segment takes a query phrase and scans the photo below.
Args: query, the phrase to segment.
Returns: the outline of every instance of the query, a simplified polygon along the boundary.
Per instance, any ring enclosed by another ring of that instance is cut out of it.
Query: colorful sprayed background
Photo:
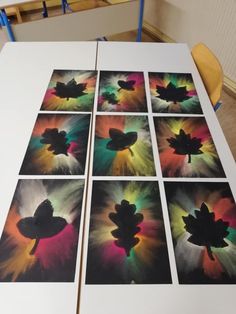
[[[88,137],[90,122],[90,114],[39,114],[35,124],[29,144],[26,153],[20,172],[20,174],[33,175],[48,174],[46,175],[59,174],[84,174],[87,151]],[[66,133],[67,143],[70,144],[67,152],[69,156],[63,155],[65,154],[54,155],[53,152],[48,150],[49,146],[48,144],[43,144],[39,141],[42,140],[42,135],[46,128],[57,128],[59,132],[64,130]]]
[[[144,76],[142,72],[122,72],[104,71],[100,71],[100,81],[98,103],[98,111],[129,112],[147,112],[147,104],[145,90],[144,80]],[[134,80],[135,82],[134,87],[135,91],[128,91],[123,89],[119,90],[121,88],[118,84],[119,80],[127,81]],[[109,103],[103,95],[105,93],[114,94],[115,99],[117,99],[118,103],[114,104]]]
[[[95,88],[96,84],[97,72],[95,71],[71,70],[54,70],[47,89],[41,108],[41,110],[54,111],[92,111],[94,100]],[[71,98],[68,100],[64,98],[61,98],[53,94],[55,91],[54,87],[55,87],[57,82],[60,82],[66,84],[73,79],[73,77],[78,84],[83,83],[87,84],[85,92],[87,94],[76,98]]]
[[[202,111],[199,100],[193,81],[191,74],[178,73],[155,73],[151,72],[153,73],[149,73],[149,80],[153,112],[163,112],[184,113],[201,114]],[[157,89],[157,85],[162,87],[166,87],[170,82],[176,86],[177,88],[186,86],[187,91],[187,95],[192,97],[179,103],[180,107],[180,112],[175,112],[175,106],[170,107],[171,102],[160,98],[158,93],[156,89]]]
[[[171,279],[166,241],[158,186],[157,182],[140,182],[134,181],[130,182],[120,181],[95,181],[93,184],[89,241],[87,262],[86,281],[87,284],[129,284],[133,283],[140,284],[152,284],[171,283]],[[132,248],[128,258],[124,250],[114,244],[115,239],[110,232],[118,227],[112,222],[108,216],[110,212],[115,212],[115,204],[120,204],[123,199],[125,199],[136,206],[136,213],[143,213],[144,219],[140,225],[141,231],[136,235],[140,241],[137,245]]]
[[[26,282],[70,282],[74,281],[80,220],[84,184],[84,180],[19,180],[3,232],[0,242],[0,281],[11,282],[19,281]],[[58,216],[66,219],[68,224],[61,232],[54,236],[49,238],[41,239],[34,254],[29,254],[36,240],[24,237],[19,231],[16,225],[20,219],[33,216],[36,209],[41,202],[48,198],[52,204],[54,209],[53,216]]]
[[[154,121],[156,130],[156,135],[163,175],[165,177],[225,177],[223,169],[208,127],[204,118],[190,118],[192,117],[184,118],[160,118],[154,117]],[[186,134],[191,134],[191,137],[195,137],[200,138],[203,145],[200,149],[203,153],[198,155],[191,155],[191,163],[188,163],[188,155],[179,155],[174,153],[174,148],[171,148],[167,139],[173,137],[177,134],[179,134],[180,129],[184,130]]]
[[[93,174],[96,175],[131,176],[151,176],[155,175],[155,170],[153,158],[152,147],[148,122],[148,118],[143,116],[96,116],[96,123],[94,151]],[[111,140],[109,134],[109,128],[115,128],[125,132],[138,132],[138,139],[135,144],[131,146],[133,153],[133,157],[128,149],[121,151],[113,151],[106,148],[107,143]]]
[[[175,249],[175,255],[178,273],[179,282],[185,284],[229,284],[236,283],[236,206],[228,183],[216,183],[210,182],[204,183],[200,182],[196,183],[188,182],[165,182],[165,186],[172,232],[172,236]],[[229,223],[228,232],[228,236],[224,239],[229,245],[223,248],[217,248],[211,247],[215,261],[211,260],[208,255],[205,247],[193,244],[188,241],[190,235],[184,228],[185,224],[182,218],[190,214],[195,216],[194,211],[201,207],[202,201],[206,204],[210,212],[214,212],[216,220],[221,219]]]

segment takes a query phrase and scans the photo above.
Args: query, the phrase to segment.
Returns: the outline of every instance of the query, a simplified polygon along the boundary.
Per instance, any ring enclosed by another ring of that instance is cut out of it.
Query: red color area
[[[203,265],[204,273],[209,277],[215,279],[219,279],[224,271],[218,259],[214,253],[214,259],[216,260],[212,261],[209,257],[207,251],[207,249],[205,249],[203,253]]]
[[[77,245],[78,233],[72,224],[68,224],[60,233],[53,237],[40,240],[35,255],[37,257],[43,268],[48,269],[53,268],[58,265],[63,265],[66,261],[70,259],[74,253]]]
[[[228,198],[221,198],[214,206],[213,210],[215,214],[215,218],[216,220],[221,219],[225,221],[229,222],[229,226],[232,228],[236,228],[236,205]]]
[[[197,94],[196,90],[189,90],[187,94],[188,96],[192,97],[197,95]]]
[[[144,78],[142,73],[139,73],[135,72],[137,73],[132,73],[127,76],[127,81],[134,80],[135,80],[135,85],[133,86],[137,86],[137,87],[144,84]]]
[[[56,96],[54,94],[55,90],[56,89],[52,88],[47,90],[44,98],[44,102],[48,101],[50,98]]]
[[[156,90],[157,89],[157,85],[161,87],[165,87],[169,84],[165,84],[165,83],[162,79],[158,78],[152,78],[151,76],[150,81],[150,87],[152,90]]]
[[[167,170],[168,170],[168,176],[175,176],[176,171],[182,167],[183,166],[186,155],[179,155],[174,153],[174,149],[170,148],[169,148],[160,153],[160,159],[162,167],[162,169]]]
[[[155,238],[153,239],[157,238],[157,236],[158,230],[162,228],[162,222],[157,220],[144,220],[139,226],[141,229],[139,233],[137,234],[137,238],[140,235],[144,235],[146,237]]]
[[[110,128],[114,128],[124,131],[125,123],[125,117],[123,116],[97,116],[96,121],[96,136],[103,138],[110,138],[109,131]]]

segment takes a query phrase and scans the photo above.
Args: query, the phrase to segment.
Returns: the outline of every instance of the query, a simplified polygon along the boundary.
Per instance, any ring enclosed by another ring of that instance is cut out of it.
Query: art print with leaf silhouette
[[[171,277],[161,205],[158,184],[157,182],[144,181],[94,181],[93,184],[91,209],[89,238],[87,258],[86,283],[89,284],[171,284]]]
[[[121,112],[147,112],[147,104],[145,91],[144,76],[142,72],[125,72],[105,71],[101,71],[100,74],[99,95],[98,100],[98,111]]]
[[[159,151],[162,171],[164,177],[207,177],[211,178],[218,177],[226,177],[223,169],[215,146],[206,122],[203,117],[188,117],[184,118],[176,117],[154,117],[154,121],[155,125],[157,142]]]
[[[236,284],[236,279],[235,256],[236,234],[236,205],[228,183],[210,182],[165,182],[165,187],[174,246],[179,282],[183,284]]]
[[[78,239],[84,184],[84,180],[54,179],[38,180],[40,179],[27,179],[25,180],[19,180],[2,234],[0,242],[0,281],[5,282],[74,282],[77,254]]]
[[[61,174],[70,175],[80,175],[84,174],[86,162],[88,138],[90,123],[90,114],[39,114],[36,121],[29,143],[22,165],[20,172],[20,174],[31,175],[57,175]]]
[[[72,70],[54,70],[51,77],[42,105],[41,110],[54,111],[87,111],[91,112],[93,107],[97,73],[96,71]]]
[[[101,176],[151,176],[155,175],[155,169],[153,157],[152,146],[149,128],[148,119],[146,116],[140,116],[100,115],[96,117],[95,138],[94,149],[93,172],[94,175]]]
[[[151,97],[152,106],[153,112],[171,113],[188,114],[201,114],[202,110],[192,76],[190,73],[157,73],[151,72],[149,74],[149,78]]]

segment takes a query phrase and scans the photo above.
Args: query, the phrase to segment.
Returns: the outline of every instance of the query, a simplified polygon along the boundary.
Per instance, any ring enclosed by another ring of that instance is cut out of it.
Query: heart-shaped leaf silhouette
[[[137,132],[129,132],[125,133],[118,129],[112,128],[109,129],[109,134],[111,139],[112,140],[108,142],[106,148],[110,150],[119,151],[126,150],[124,149],[129,149],[130,152],[133,157],[133,153],[130,147],[131,146],[136,142],[138,137]]]
[[[70,98],[77,98],[81,96],[86,95],[86,93],[84,93],[85,88],[86,90],[87,83],[80,83],[78,85],[74,78],[71,80],[65,84],[66,83],[58,82],[56,83],[56,87],[53,89],[55,90],[54,93],[55,95],[61,98],[66,98],[68,101],[69,99]]]
[[[209,258],[214,261],[214,257],[212,252],[211,247],[222,248],[229,245],[223,240],[230,233],[227,231],[229,223],[220,219],[215,221],[215,215],[213,212],[209,212],[208,208],[204,202],[201,205],[200,210],[194,210],[196,218],[190,214],[186,217],[181,217],[185,223],[185,227],[186,231],[192,235],[188,238],[188,241],[196,245],[201,246],[205,246],[207,250]]]
[[[122,200],[120,204],[116,204],[115,207],[116,213],[110,212],[109,217],[112,222],[119,227],[111,232],[111,233],[114,238],[116,238],[115,243],[117,246],[123,248],[125,251],[127,256],[130,256],[130,251],[134,246],[138,244],[140,240],[135,235],[142,229],[138,225],[142,222],[144,218],[141,213],[136,213],[136,207],[134,204],[130,204],[128,200]]]
[[[47,238],[54,236],[63,230],[67,224],[67,222],[64,218],[60,217],[54,217],[53,214],[54,209],[50,201],[47,199],[40,203],[35,212],[33,217],[29,217],[23,218],[17,223],[17,227],[20,233],[24,236],[28,238],[36,240],[34,245],[30,252],[30,255],[33,255],[35,252],[39,243],[40,239]]]
[[[199,149],[202,147],[201,140],[200,138],[196,138],[196,137],[191,138],[191,134],[186,134],[183,129],[180,129],[179,134],[175,134],[175,138],[172,137],[167,139],[170,145],[169,144],[170,147],[175,149],[174,153],[176,154],[183,155],[188,155],[188,163],[191,163],[191,155],[195,155],[204,153]]]
[[[60,131],[59,133],[57,128],[46,128],[42,136],[44,138],[39,141],[43,144],[49,144],[48,150],[53,152],[54,156],[55,155],[63,154],[67,156],[69,154],[67,153],[69,146],[70,148],[70,144],[67,144],[66,132],[64,131]]]
[[[135,90],[134,85],[136,82],[135,80],[123,81],[125,80],[120,80],[119,79],[118,84],[120,87],[121,88],[117,91],[120,91],[121,89],[129,91],[133,91]]]
[[[175,103],[180,102],[181,102],[190,98],[192,97],[188,96],[188,92],[186,86],[178,87],[176,87],[172,82],[168,82],[170,83],[165,87],[157,85],[156,86],[156,90],[159,95],[157,97],[167,101],[169,102],[170,101]]]

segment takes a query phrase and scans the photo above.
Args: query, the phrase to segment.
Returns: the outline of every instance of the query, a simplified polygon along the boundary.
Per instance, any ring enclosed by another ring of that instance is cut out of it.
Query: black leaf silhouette
[[[109,130],[109,134],[111,139],[112,140],[108,142],[106,148],[110,150],[119,151],[126,150],[124,149],[129,149],[130,152],[133,157],[133,153],[130,147],[131,146],[136,142],[138,137],[137,132],[130,132],[124,133],[120,130],[115,128],[110,128]]]
[[[201,205],[200,210],[195,210],[195,214],[196,218],[190,214],[186,217],[181,217],[185,223],[185,227],[186,231],[192,235],[188,238],[188,241],[199,246],[205,246],[207,250],[209,258],[214,261],[214,257],[212,252],[211,247],[222,248],[229,245],[223,240],[230,233],[227,231],[229,223],[220,219],[215,221],[215,215],[213,212],[209,212],[208,208],[204,202]]]
[[[114,93],[104,92],[102,95],[104,99],[108,101],[108,103],[112,104],[113,105],[119,105],[118,103],[119,101],[115,94]]]
[[[134,246],[138,244],[140,240],[135,235],[142,229],[138,225],[142,222],[144,218],[141,213],[136,213],[135,215],[136,207],[134,204],[130,204],[127,200],[122,200],[121,204],[116,204],[115,207],[116,213],[109,213],[109,219],[119,227],[111,232],[111,233],[114,238],[116,238],[115,243],[117,246],[123,248],[128,256],[130,255],[130,251]]]
[[[157,85],[156,86],[156,90],[159,95],[157,97],[167,101],[170,101],[175,103],[177,102],[181,102],[190,98],[192,98],[186,94],[188,94],[186,87],[187,86],[180,87],[176,87],[172,82],[168,82],[170,83],[165,87]]]
[[[123,80],[119,80],[118,83],[118,85],[121,87],[117,90],[120,91],[122,89],[129,91],[133,91],[135,90],[134,85],[137,82],[134,80],[125,81]]]
[[[53,89],[55,90],[54,94],[59,97],[62,98],[66,98],[68,101],[69,99],[70,98],[77,98],[81,96],[86,95],[86,93],[84,93],[85,88],[86,90],[87,83],[80,83],[78,85],[74,78],[67,83],[58,82],[56,83],[56,87]]]
[[[170,147],[175,149],[174,153],[176,154],[183,155],[188,155],[188,163],[191,163],[191,155],[195,155],[204,153],[200,150],[200,147],[202,147],[201,140],[200,138],[196,138],[196,137],[191,138],[191,134],[186,134],[183,129],[180,129],[179,134],[175,134],[175,138],[172,137],[167,139],[170,145],[169,144]]]
[[[49,144],[48,150],[53,152],[54,155],[65,154],[63,155],[68,155],[67,152],[70,145],[70,144],[65,143],[67,142],[66,133],[65,131],[60,131],[59,133],[57,128],[51,128],[53,129],[48,128],[47,127],[42,135],[43,139],[42,139],[39,141],[43,144]]]
[[[67,224],[66,220],[61,217],[53,217],[53,213],[54,209],[50,201],[47,199],[40,203],[35,212],[33,217],[29,217],[23,218],[18,221],[17,225],[18,231],[24,236],[28,238],[36,240],[34,245],[31,251],[30,250],[30,255],[33,255],[35,252],[39,243],[40,239],[44,238],[48,238],[54,236],[63,230]]]

